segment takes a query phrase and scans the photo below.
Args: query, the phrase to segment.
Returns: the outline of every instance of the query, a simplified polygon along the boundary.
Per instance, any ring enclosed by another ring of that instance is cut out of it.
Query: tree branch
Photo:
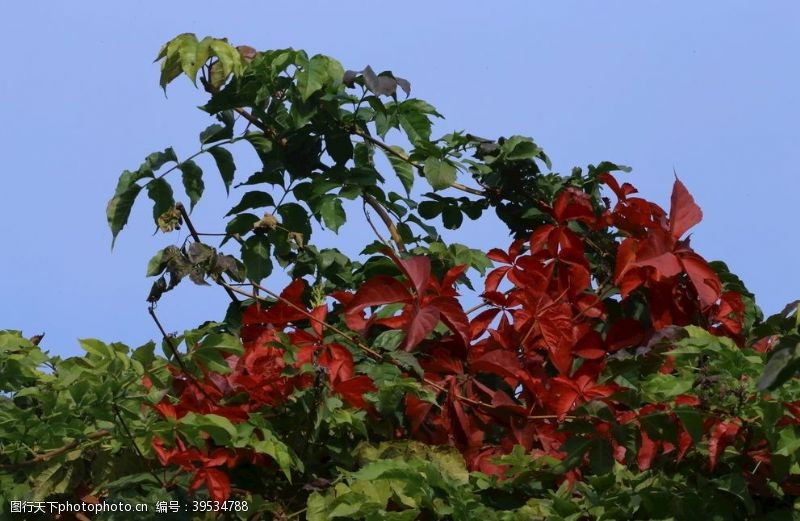
[[[68,452],[80,446],[83,442],[96,440],[110,435],[112,431],[106,429],[102,429],[88,434],[85,439],[76,439],[58,448],[39,454],[28,460],[15,464],[0,465],[0,469],[8,470],[12,470],[32,465],[46,461],[56,457],[66,452]]]
[[[202,241],[192,222],[189,217],[188,213],[182,203],[178,202],[176,206],[180,213],[191,235],[196,242],[202,244]],[[220,275],[213,273],[212,278],[217,284],[222,286],[225,290],[232,302],[237,302],[239,301],[235,294],[223,285]]]
[[[367,193],[363,193],[362,195],[365,202],[371,206],[377,213],[389,231],[394,242],[401,253],[406,251],[403,240],[390,216],[386,210],[375,197]]]
[[[409,156],[399,151],[380,140],[372,136],[356,126],[352,131],[353,134],[357,135],[372,144],[380,148],[389,154],[399,159],[408,163],[419,171],[424,172],[424,166],[411,160]],[[457,182],[453,182],[450,186],[456,189],[479,196],[484,196],[487,194],[484,191],[469,187]]]

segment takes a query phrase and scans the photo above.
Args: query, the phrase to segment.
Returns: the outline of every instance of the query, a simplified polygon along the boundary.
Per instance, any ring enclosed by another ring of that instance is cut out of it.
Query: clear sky
[[[627,177],[647,197],[667,206],[674,168],[702,208],[706,218],[694,230],[693,245],[706,259],[722,259],[743,278],[768,314],[800,296],[798,228],[800,123],[799,92],[800,4],[793,1],[607,1],[385,2],[156,1],[6,2],[0,17],[2,120],[0,127],[0,271],[0,328],[22,329],[28,335],[47,331],[44,347],[57,354],[78,354],[77,338],[94,337],[137,345],[158,337],[144,303],[151,281],[144,277],[146,262],[156,250],[184,236],[153,236],[149,204],[137,205],[113,252],[104,210],[121,170],[136,168],[147,153],[172,145],[183,158],[197,150],[197,133],[211,121],[196,108],[204,98],[182,79],[164,96],[158,85],[158,68],[152,61],[161,44],[182,31],[225,38],[261,49],[293,47],[335,56],[348,68],[390,69],[412,81],[414,95],[430,102],[448,118],[435,129],[441,133],[463,129],[484,137],[530,135],[549,153],[558,172],[608,159],[635,168]],[[185,283],[158,305],[167,330],[181,330],[222,315],[226,301],[218,288],[198,288]],[[221,217],[239,198],[225,202],[215,170],[208,168],[207,193],[194,212],[199,228],[221,230]],[[490,221],[452,237],[481,249],[507,243],[498,224]],[[336,239],[342,248],[354,251],[363,240],[356,222]]]

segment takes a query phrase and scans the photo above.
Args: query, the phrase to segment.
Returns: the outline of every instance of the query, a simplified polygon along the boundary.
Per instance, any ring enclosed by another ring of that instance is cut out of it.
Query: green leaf
[[[404,331],[400,330],[390,330],[380,333],[374,340],[372,345],[374,347],[389,351],[394,351],[400,346],[406,335]]]
[[[461,225],[463,221],[463,215],[458,207],[448,205],[443,207],[442,218],[445,228],[452,230],[458,229]]]
[[[698,410],[687,406],[679,406],[673,410],[682,423],[687,432],[689,433],[695,443],[701,441],[703,434],[703,418]]]
[[[172,189],[168,183],[162,178],[156,178],[147,184],[148,196],[153,202],[153,217],[157,227],[159,224],[159,217],[166,212],[174,208],[175,204]]]
[[[226,215],[227,216],[233,215],[245,210],[250,209],[263,208],[269,206],[274,206],[274,201],[271,195],[265,192],[257,191],[251,191],[244,194],[240,202],[231,209]]]
[[[692,387],[694,383],[694,378],[690,375],[676,376],[659,373],[651,376],[642,383],[642,390],[645,396],[648,401],[659,402],[668,401],[681,394],[687,393]]]
[[[320,212],[325,226],[335,232],[346,222],[346,215],[340,199],[335,197],[327,197],[322,203],[320,207]]]
[[[343,165],[353,157],[354,148],[349,133],[342,131],[337,131],[325,134],[325,144],[327,152],[337,165]]]
[[[506,158],[510,160],[516,160],[531,159],[537,157],[542,151],[530,138],[519,136],[512,136],[503,143],[502,148],[506,155]]]
[[[190,200],[190,211],[192,210],[201,197],[204,190],[204,183],[202,179],[202,169],[196,163],[191,160],[187,160],[180,164],[179,168],[182,173],[182,179],[185,191]]]
[[[426,219],[432,219],[440,215],[443,209],[443,204],[439,201],[423,201],[418,204],[417,210],[420,216]]]
[[[156,171],[168,162],[177,162],[177,157],[174,151],[170,146],[163,151],[155,152],[148,155],[140,166],[137,172],[141,173],[143,177],[148,176],[152,177],[152,173]]]
[[[449,187],[456,179],[456,168],[450,163],[444,160],[439,159],[435,157],[430,157],[425,161],[424,172],[426,178],[433,189],[437,190]]]
[[[226,149],[220,146],[216,146],[206,150],[211,154],[215,161],[226,189],[226,193],[229,193],[229,190],[234,178],[235,170],[236,169],[232,154]]]
[[[253,230],[254,225],[260,221],[259,217],[249,213],[244,214],[239,214],[226,224],[226,233],[230,235],[244,235]]]
[[[300,205],[296,203],[286,203],[277,208],[278,213],[282,218],[282,222],[284,227],[293,232],[297,232],[303,234],[306,243],[312,231],[307,211]]]
[[[155,276],[160,274],[163,272],[173,255],[179,254],[179,250],[174,246],[168,246],[157,253],[152,257],[148,263],[146,277]]]
[[[218,124],[212,124],[202,131],[199,135],[199,140],[202,145],[218,141],[230,139],[232,136],[233,126],[225,126]]]
[[[230,420],[222,416],[215,414],[197,414],[191,411],[180,419],[181,424],[193,426],[209,434],[217,445],[225,446],[237,437],[237,429]]]
[[[402,159],[394,154],[384,151],[390,163],[401,182],[407,194],[410,194],[414,181],[414,168],[409,161]],[[401,155],[406,156],[405,150],[398,146],[391,146],[389,147]]]
[[[198,42],[196,38],[187,38],[181,41],[178,48],[180,56],[182,70],[192,81],[196,86],[196,80],[197,72],[209,58],[209,48],[210,38],[206,37],[202,41]]]
[[[112,233],[112,249],[115,242],[117,235],[126,224],[135,200],[141,190],[142,186],[132,183],[117,194],[109,201],[106,211],[107,215],[107,219]]]
[[[243,72],[244,64],[238,50],[232,46],[227,41],[216,39],[212,39],[209,43],[210,52],[214,54],[219,59],[219,63],[222,67],[222,73],[224,78],[231,74],[239,75]]]
[[[241,249],[242,259],[247,273],[247,277],[257,283],[271,274],[273,268],[269,253],[270,244],[266,236],[260,235],[255,235],[246,240]]]
[[[342,66],[336,61],[326,56],[320,55],[315,55],[303,65],[297,74],[297,86],[303,101],[307,101],[313,94],[323,88],[326,83],[332,83],[341,82],[344,72]]]
[[[762,391],[775,388],[790,378],[794,373],[799,364],[798,356],[799,345],[792,348],[781,348],[774,351],[771,355],[757,384],[757,390]]]

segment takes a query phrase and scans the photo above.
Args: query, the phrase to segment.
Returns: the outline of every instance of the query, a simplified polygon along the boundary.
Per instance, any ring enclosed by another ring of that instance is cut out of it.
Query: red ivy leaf
[[[401,269],[415,289],[418,295],[421,295],[427,286],[430,278],[431,270],[431,265],[429,257],[420,256],[416,256],[405,259],[400,259],[390,252],[389,254]]]
[[[440,312],[437,307],[430,305],[423,308],[416,308],[412,317],[406,329],[406,339],[404,347],[405,351],[411,351],[430,333],[431,333],[438,323],[440,319]]]
[[[205,483],[208,489],[210,497],[212,501],[225,502],[230,496],[231,488],[230,479],[223,471],[212,468],[202,468],[195,473],[194,478],[189,488],[190,492],[198,489]]]
[[[376,391],[376,387],[370,378],[364,375],[361,375],[333,384],[333,390],[338,394],[349,404],[354,407],[362,409],[366,409],[370,408],[366,402],[363,395],[368,392],[372,392]]]
[[[410,302],[411,296],[406,288],[400,281],[392,277],[380,275],[371,279],[361,286],[345,308],[345,319],[348,326],[352,329],[363,332],[368,324],[364,319],[362,313],[367,307],[399,302]]]
[[[669,218],[671,235],[674,239],[678,239],[689,229],[702,220],[702,211],[696,203],[691,195],[681,181],[676,176],[671,197],[671,205]]]
[[[439,310],[441,319],[447,326],[457,337],[465,348],[469,346],[471,339],[469,320],[458,301],[452,297],[437,297],[431,301],[430,305],[434,306]]]

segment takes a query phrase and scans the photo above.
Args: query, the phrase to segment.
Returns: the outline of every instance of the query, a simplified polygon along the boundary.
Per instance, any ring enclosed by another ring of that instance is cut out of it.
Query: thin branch
[[[85,439],[76,439],[58,448],[39,454],[28,460],[15,464],[0,465],[0,469],[7,470],[11,470],[28,466],[43,462],[49,460],[78,447],[84,442],[96,440],[110,435],[111,431],[106,429],[102,429],[88,434]]]
[[[186,373],[188,377],[190,374],[183,362],[175,344],[173,343],[172,338],[166,331],[155,313],[155,307],[151,304],[148,308],[148,312],[154,321],[168,347],[170,348],[171,353],[182,372]]]
[[[366,200],[365,200],[362,207],[365,218],[367,222],[381,243],[385,244],[386,246],[390,246],[389,242],[382,236],[374,224],[368,211],[366,207]]]
[[[134,450],[142,461],[147,465],[149,472],[163,488],[165,485],[153,469],[150,460],[146,458],[139,448],[120,411],[118,406],[115,402],[112,406],[114,413],[119,421],[119,423],[132,446]]]
[[[189,217],[188,213],[182,203],[178,202],[176,206],[188,228],[191,235],[196,242],[203,243],[198,233]],[[225,290],[232,302],[238,302],[238,297],[226,287]],[[222,281],[221,276],[213,273],[212,278],[218,285],[222,285]]]
[[[353,134],[357,135],[372,144],[380,148],[389,154],[403,161],[408,163],[413,167],[422,172],[424,171],[424,166],[411,160],[409,156],[392,147],[359,128],[355,127],[352,131]],[[484,191],[469,187],[457,182],[453,182],[450,186],[456,189],[479,196],[484,196],[487,194]]]
[[[363,193],[362,195],[365,202],[371,206],[377,213],[389,231],[394,242],[401,253],[406,251],[403,240],[390,216],[384,207],[371,194]]]
[[[167,333],[156,315],[154,306],[151,304],[148,308],[149,313],[153,319],[162,335],[162,337],[168,346],[177,364],[183,373],[187,378],[191,379],[194,384],[209,402],[215,403],[216,401],[208,395],[205,389],[198,382],[191,372],[189,372],[183,361],[177,348],[173,342],[172,339]]]

